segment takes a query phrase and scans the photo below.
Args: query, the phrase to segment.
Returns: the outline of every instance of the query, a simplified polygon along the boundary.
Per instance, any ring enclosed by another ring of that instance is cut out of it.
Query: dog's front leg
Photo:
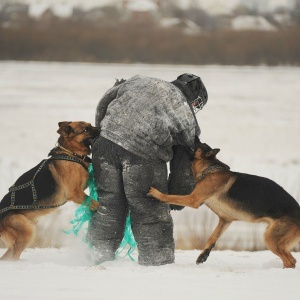
[[[74,202],[78,204],[83,204],[85,202],[90,203],[90,209],[93,210],[97,210],[99,206],[99,202],[93,199],[84,192],[85,191],[79,190],[81,191],[77,191],[76,196],[75,194],[73,198],[72,196],[73,203]]]
[[[198,200],[200,199],[196,199],[193,194],[187,195],[170,195],[162,193],[160,191],[153,187],[151,187],[147,195],[147,196],[156,198],[157,199],[165,203],[172,204],[174,204],[184,206],[188,206],[193,208],[197,208],[204,203]]]

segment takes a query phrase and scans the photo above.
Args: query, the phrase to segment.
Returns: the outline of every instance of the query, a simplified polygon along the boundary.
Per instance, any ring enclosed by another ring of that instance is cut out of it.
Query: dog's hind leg
[[[265,233],[265,242],[267,247],[276,255],[280,257],[282,261],[285,268],[295,268],[296,264],[296,259],[292,255],[290,251],[296,243],[300,241],[300,229],[297,225],[293,224],[288,221],[282,220],[279,219],[270,224]]]
[[[10,223],[9,222],[10,218],[6,218],[5,221],[2,222],[1,227],[1,234],[0,232],[1,239],[4,243],[7,248],[8,248],[6,252],[4,253],[0,259],[1,260],[10,260],[12,259],[13,251],[13,247],[15,243],[15,241],[17,237],[17,232],[9,225]]]
[[[24,219],[19,221],[22,221],[17,225],[21,225],[22,227],[23,228],[19,228],[19,234],[13,248],[13,260],[19,260],[21,254],[26,247],[31,243],[35,236],[36,230],[35,231],[35,226],[27,217],[20,215],[20,218]]]
[[[231,223],[231,221],[228,221],[220,217],[219,218],[219,222],[217,226],[209,238],[203,250],[199,256],[196,261],[196,264],[204,263],[207,259],[212,249],[214,248],[217,241],[223,233],[228,227]]]
[[[35,235],[35,225],[25,216],[21,214],[16,214],[11,216],[5,221],[6,225],[5,234],[5,241],[8,246],[8,250],[6,252],[1,258],[1,260],[18,260],[20,256],[23,251],[29,244],[32,240]]]
[[[11,248],[9,248],[3,255],[0,259],[1,260],[11,260],[12,258],[12,253],[13,253]]]
[[[6,228],[5,232],[1,233],[1,237],[7,248],[8,248],[6,252],[4,253],[0,259],[1,260],[12,260],[13,254],[13,249],[17,235],[17,233],[11,228]]]

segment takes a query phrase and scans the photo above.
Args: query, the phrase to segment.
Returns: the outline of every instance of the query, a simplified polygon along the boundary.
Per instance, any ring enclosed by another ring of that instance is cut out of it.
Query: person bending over
[[[154,186],[164,193],[179,194],[189,194],[193,189],[195,183],[191,169],[190,152],[194,147],[194,139],[200,135],[200,129],[194,112],[203,108],[208,99],[207,91],[200,77],[190,74],[181,74],[176,80],[169,82],[160,79],[137,75],[129,79],[117,81],[115,85],[107,91],[97,106],[96,115],[96,125],[101,127],[101,134],[95,141],[92,148],[92,162],[100,206],[93,216],[88,231],[88,238],[95,251],[94,262],[98,264],[113,259],[123,237],[126,217],[130,211],[132,230],[138,247],[138,263],[142,265],[153,266],[173,263],[175,248],[173,234],[173,223],[168,205],[146,196],[150,186]],[[174,206],[170,209],[179,209],[183,207]],[[170,162],[170,175],[167,167]]]

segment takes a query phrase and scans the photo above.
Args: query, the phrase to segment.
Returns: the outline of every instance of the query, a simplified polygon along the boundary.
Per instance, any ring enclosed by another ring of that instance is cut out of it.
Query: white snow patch
[[[35,18],[40,18],[43,14],[49,7],[50,6],[46,3],[38,2],[36,3],[32,3],[29,7],[28,13],[30,17]]]
[[[201,265],[196,265],[195,260],[198,255],[198,251],[176,251],[176,263],[157,267],[145,267],[138,265],[136,261],[132,262],[127,258],[120,258],[112,262],[107,262],[99,266],[91,266],[85,258],[84,252],[64,248],[62,249],[27,249],[20,262],[0,262],[0,287],[2,300],[51,300],[55,299],[90,300],[106,299],[121,300],[130,300],[134,299],[145,300],[169,300],[184,299],[195,300],[201,298],[208,298],[216,300],[240,300],[267,299],[278,300],[285,299],[287,294],[289,300],[298,300],[300,269],[282,269],[280,261],[270,251],[253,252],[213,251],[207,262]],[[300,261],[300,253],[294,253],[295,257]]]
[[[245,15],[243,16],[239,16],[232,19],[232,29],[237,30],[258,30],[271,31],[275,31],[276,27],[274,26],[263,17],[261,16],[255,16]]]
[[[157,4],[152,1],[148,0],[137,0],[133,1],[130,1],[127,7],[129,10],[139,12],[156,11],[158,8]]]

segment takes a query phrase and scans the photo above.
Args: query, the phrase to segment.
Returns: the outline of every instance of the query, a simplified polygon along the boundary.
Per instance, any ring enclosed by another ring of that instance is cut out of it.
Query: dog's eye
[[[86,128],[85,128],[84,132],[89,132],[90,130],[90,128],[88,127]]]

